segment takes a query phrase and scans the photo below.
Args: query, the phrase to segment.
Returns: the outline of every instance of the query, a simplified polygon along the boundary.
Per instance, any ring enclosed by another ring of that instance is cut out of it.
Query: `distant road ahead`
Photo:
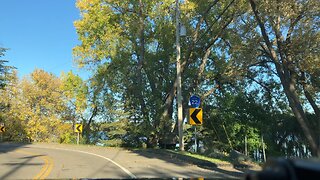
[[[177,160],[146,153],[140,153],[133,151],[126,150],[118,148],[111,148],[80,146],[70,145],[48,144],[22,144],[0,143],[0,179],[51,179],[74,178],[161,178],[184,177],[184,178],[197,177],[222,178],[239,178],[241,173],[234,170],[231,171],[214,168],[212,170],[208,169],[203,169]]]

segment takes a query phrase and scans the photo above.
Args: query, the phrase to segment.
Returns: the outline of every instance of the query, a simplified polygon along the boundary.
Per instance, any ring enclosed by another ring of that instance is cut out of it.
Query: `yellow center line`
[[[38,174],[36,176],[35,175],[33,179],[46,179],[44,178],[48,177],[52,170],[54,165],[53,159],[48,156],[40,156],[40,157],[44,162],[45,163]],[[15,152],[23,154],[32,155],[40,155],[38,154],[26,151],[20,150],[16,150]]]
[[[54,165],[53,159],[48,156],[45,156],[45,157],[47,161],[47,165],[48,165],[46,170],[39,179],[46,179],[44,178],[48,177],[52,170]]]
[[[40,171],[33,179],[41,179],[42,175],[47,171],[48,167],[48,161],[45,157],[41,157],[41,158],[45,163],[41,170]]]

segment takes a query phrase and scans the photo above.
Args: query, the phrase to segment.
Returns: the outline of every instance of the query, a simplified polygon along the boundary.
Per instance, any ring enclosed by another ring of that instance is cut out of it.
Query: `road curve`
[[[104,177],[113,178],[136,178],[131,172],[112,160],[106,157],[92,153],[83,151],[63,148],[48,147],[36,145],[34,145],[1,144],[0,149],[0,179],[50,179],[73,178],[106,178]]]
[[[110,148],[89,146],[79,145],[81,146],[72,145],[50,144],[24,144],[0,143],[0,179],[68,179],[91,178],[131,179],[138,178],[197,178],[201,177],[210,178],[233,179],[241,178],[243,173],[234,169],[230,170],[222,169],[216,167],[204,169],[173,158],[142,151],[127,150],[119,148]]]

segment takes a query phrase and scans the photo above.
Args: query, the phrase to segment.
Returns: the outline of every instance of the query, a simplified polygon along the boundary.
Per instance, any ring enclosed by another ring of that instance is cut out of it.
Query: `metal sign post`
[[[77,144],[79,144],[80,134],[81,133],[82,133],[83,128],[82,124],[76,124],[75,127],[74,132],[78,133],[77,134]]]
[[[195,135],[195,148],[194,149],[196,154],[197,152],[197,133],[196,126],[194,126],[195,128],[194,137]]]
[[[79,145],[80,134],[81,133],[77,132],[77,145]]]

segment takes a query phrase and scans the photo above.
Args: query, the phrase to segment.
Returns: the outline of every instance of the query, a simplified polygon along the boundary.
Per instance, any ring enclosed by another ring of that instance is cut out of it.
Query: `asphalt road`
[[[101,147],[83,146],[52,144],[22,144],[0,143],[0,179],[60,179],[71,178],[75,179],[80,178],[110,178],[114,179],[133,178],[194,178],[198,177],[213,178],[237,178],[241,177],[242,173],[235,170],[229,170],[216,168],[208,169],[204,169],[178,160],[151,154],[132,151],[119,148],[107,148]]]

